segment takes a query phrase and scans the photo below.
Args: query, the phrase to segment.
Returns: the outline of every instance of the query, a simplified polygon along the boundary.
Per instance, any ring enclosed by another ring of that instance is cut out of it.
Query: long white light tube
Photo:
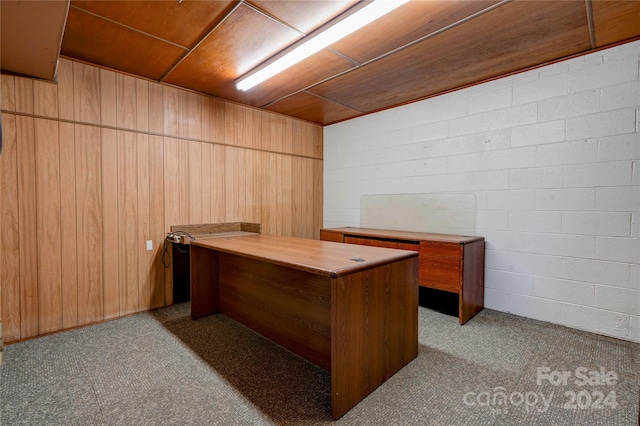
[[[312,38],[268,65],[237,80],[236,88],[243,91],[247,91],[277,74],[361,28],[397,8],[410,0],[376,0]]]

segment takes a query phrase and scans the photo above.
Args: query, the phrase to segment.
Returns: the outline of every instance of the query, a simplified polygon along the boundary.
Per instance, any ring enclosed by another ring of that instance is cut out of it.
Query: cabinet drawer
[[[462,255],[463,245],[458,243],[437,242],[431,241],[422,241],[420,244],[420,257],[445,257],[450,258],[461,259]]]
[[[325,241],[339,242],[343,243],[343,234],[341,233],[322,230],[320,232],[320,240]]]
[[[460,261],[452,258],[437,258],[420,256],[419,263],[419,283],[424,286],[459,293],[461,284],[460,265]]]
[[[372,246],[390,248],[407,250],[418,251],[421,249],[418,243],[414,243],[397,241],[379,240],[377,239],[363,238],[351,236],[345,236],[344,242],[347,243],[355,244]]]

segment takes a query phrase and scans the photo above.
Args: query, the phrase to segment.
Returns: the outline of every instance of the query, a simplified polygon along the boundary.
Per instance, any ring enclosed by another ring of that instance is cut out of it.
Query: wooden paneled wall
[[[317,238],[322,224],[322,126],[235,104],[61,58],[57,84],[2,74],[1,102],[4,139],[0,165],[0,307],[5,343],[172,304],[172,282],[161,262],[163,240],[171,225],[241,221],[262,223],[262,233]],[[146,240],[153,240],[153,251],[146,251]]]

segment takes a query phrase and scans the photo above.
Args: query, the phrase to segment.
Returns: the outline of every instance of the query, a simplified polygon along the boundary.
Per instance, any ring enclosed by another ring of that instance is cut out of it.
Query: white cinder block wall
[[[324,227],[359,226],[361,196],[366,194],[471,193],[476,196],[476,234],[486,237],[485,303],[488,308],[640,342],[640,41],[631,43],[382,112],[324,127]]]

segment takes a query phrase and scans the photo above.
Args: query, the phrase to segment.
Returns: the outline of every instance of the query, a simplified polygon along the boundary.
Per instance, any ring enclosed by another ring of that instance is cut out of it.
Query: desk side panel
[[[484,308],[484,282],[485,260],[485,241],[477,241],[464,246],[462,289],[460,296],[461,300],[460,307],[459,320],[460,324],[464,324],[478,313]]]
[[[418,355],[418,257],[407,259],[339,278],[333,280],[332,311],[332,415],[336,420]]]
[[[220,252],[219,257],[220,307],[221,312],[294,353],[328,371],[331,365],[330,278],[231,254]]]
[[[218,281],[218,252],[197,246],[191,246],[190,255],[190,267],[191,277],[190,281],[191,293],[191,318],[196,319],[219,312]]]

